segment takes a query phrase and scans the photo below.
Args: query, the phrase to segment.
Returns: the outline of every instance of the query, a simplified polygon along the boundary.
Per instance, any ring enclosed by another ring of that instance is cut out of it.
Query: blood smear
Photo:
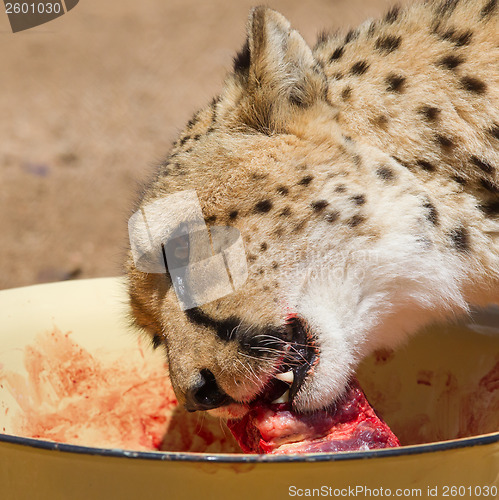
[[[11,372],[4,372],[0,375],[21,409],[13,418],[15,433],[20,436],[85,446],[150,451],[160,450],[206,452],[212,453],[238,451],[238,447],[229,432],[211,417],[202,418],[197,414],[189,414],[179,407],[169,380],[166,365],[146,356],[139,345],[134,349],[126,349],[110,358],[109,353],[90,353],[71,338],[71,334],[55,329],[37,337],[32,345],[25,346],[24,361],[27,376]]]

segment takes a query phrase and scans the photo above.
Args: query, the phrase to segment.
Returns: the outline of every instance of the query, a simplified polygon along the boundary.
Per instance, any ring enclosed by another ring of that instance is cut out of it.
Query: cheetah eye
[[[172,269],[188,266],[189,262],[190,251],[189,234],[184,226],[178,228],[174,235],[168,240],[166,247],[166,251],[168,262],[168,266]]]
[[[185,238],[186,242],[182,236],[182,238],[178,238],[179,241],[177,243],[174,248],[173,252],[175,257],[180,260],[182,261],[186,261],[188,260],[189,252],[189,247],[188,240],[189,239]]]

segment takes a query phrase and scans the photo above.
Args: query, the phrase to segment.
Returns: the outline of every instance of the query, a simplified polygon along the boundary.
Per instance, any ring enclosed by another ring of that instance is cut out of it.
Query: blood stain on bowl
[[[1,376],[20,408],[13,420],[15,433],[20,436],[86,446],[154,451],[159,450],[206,452],[229,452],[239,450],[229,432],[223,429],[215,419],[207,418],[205,422],[179,408],[169,380],[166,365],[162,362],[155,362],[146,356],[138,343],[137,349],[126,349],[115,353],[95,352],[91,353],[78,344],[71,336],[71,332],[63,333],[56,327],[53,331],[38,335],[32,344],[26,346],[24,352],[24,367],[27,375],[4,371]]]

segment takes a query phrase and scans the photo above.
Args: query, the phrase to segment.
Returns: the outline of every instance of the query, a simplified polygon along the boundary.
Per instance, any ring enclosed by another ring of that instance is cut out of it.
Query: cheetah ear
[[[259,112],[258,122],[267,121],[266,126],[276,125],[284,112],[294,107],[307,107],[324,94],[325,78],[316,61],[310,48],[300,34],[292,28],[288,20],[279,13],[267,7],[259,6],[251,10],[247,26],[248,36],[246,43],[234,60],[234,76],[239,85],[244,88],[244,94],[252,98],[249,108]]]

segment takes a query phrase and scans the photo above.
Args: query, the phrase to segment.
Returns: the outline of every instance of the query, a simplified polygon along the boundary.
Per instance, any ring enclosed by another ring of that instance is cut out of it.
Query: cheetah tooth
[[[288,389],[285,393],[275,400],[271,402],[273,403],[271,404],[276,404],[285,403],[289,401],[289,391]]]
[[[274,377],[282,381],[287,383],[292,384],[294,380],[294,372],[291,370],[285,373],[279,373]]]

